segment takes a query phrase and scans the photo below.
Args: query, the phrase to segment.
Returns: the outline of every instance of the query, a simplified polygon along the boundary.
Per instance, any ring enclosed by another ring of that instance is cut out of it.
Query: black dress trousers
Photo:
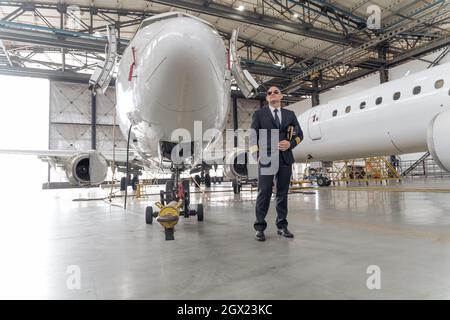
[[[288,194],[292,171],[292,165],[284,165],[280,163],[277,173],[273,175],[259,175],[258,186],[258,194],[256,202],[256,220],[254,224],[255,231],[263,231],[267,228],[267,223],[265,219],[270,205],[270,201],[272,196],[273,186],[275,181],[276,194],[275,201],[277,214],[276,223],[277,228],[281,229],[288,226],[287,218],[288,210],[287,206],[288,204]]]

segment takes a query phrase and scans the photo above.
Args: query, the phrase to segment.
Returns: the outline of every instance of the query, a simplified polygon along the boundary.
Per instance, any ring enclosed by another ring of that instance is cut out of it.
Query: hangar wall
[[[92,124],[92,102],[91,94],[86,85],[52,81],[50,84],[50,129],[49,145],[50,149],[68,150],[91,150]],[[114,90],[109,88],[105,96],[98,94],[96,106],[96,142],[98,150],[111,150],[113,145],[112,137],[114,106]],[[126,147],[126,142],[117,126],[116,128],[116,146],[120,148]]]
[[[254,100],[242,98],[237,98],[238,123],[238,128],[245,129],[250,128],[253,114],[256,110],[260,108],[260,100]],[[233,108],[234,107],[230,106],[227,122],[226,129],[233,129]]]
[[[87,85],[54,81],[50,81],[49,131],[49,150],[92,150],[92,123],[93,117],[92,97]],[[115,89],[108,89],[105,95],[98,95],[96,98],[96,110],[95,141],[97,150],[112,150],[113,144],[114,90]],[[115,129],[116,141],[116,147],[121,148],[126,148],[126,141],[117,125]],[[64,181],[59,174],[50,173],[50,177],[49,182]]]

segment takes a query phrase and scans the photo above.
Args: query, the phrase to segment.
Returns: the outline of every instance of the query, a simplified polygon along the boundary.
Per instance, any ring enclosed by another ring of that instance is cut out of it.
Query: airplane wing
[[[114,161],[116,169],[120,172],[126,172],[126,166],[127,154],[126,149],[116,149],[113,155],[113,151],[79,150],[10,150],[0,150],[0,154],[36,156],[40,159],[56,169],[62,169],[57,171],[65,174],[69,182],[73,185],[85,186],[88,185],[97,185],[105,181],[108,168],[112,166]],[[132,149],[129,153],[129,171],[131,175],[140,174],[141,171],[148,168],[154,167],[151,162],[142,158],[136,150]]]
[[[84,150],[26,150],[8,149],[4,150],[0,149],[0,154],[23,155],[27,155],[36,156],[40,159],[45,160],[53,158],[65,159],[81,154],[97,152],[103,156],[104,156],[107,161],[112,162],[114,158],[116,162],[126,162],[126,149],[116,149],[115,154],[113,154],[113,151],[106,151]],[[129,150],[129,161],[141,159],[138,152],[134,150]]]
[[[61,157],[74,155],[75,151],[73,150],[21,150],[11,149],[1,150],[0,148],[0,154],[22,155],[51,156],[61,156]]]

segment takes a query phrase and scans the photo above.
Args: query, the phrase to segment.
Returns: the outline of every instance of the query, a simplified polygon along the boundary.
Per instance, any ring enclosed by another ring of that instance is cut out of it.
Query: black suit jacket
[[[294,112],[281,108],[281,125],[279,131],[279,137],[278,141],[272,141],[270,129],[277,129],[276,123],[269,107],[267,106],[256,111],[253,115],[251,127],[252,130],[250,136],[250,146],[249,150],[252,155],[256,157],[259,152],[261,162],[261,156],[267,155],[270,156],[273,151],[271,146],[273,143],[276,148],[275,152],[279,152],[279,165],[291,166],[294,162],[294,159],[292,151],[303,139],[303,133],[296,116]],[[278,142],[283,140],[289,140],[291,145],[289,149],[285,151],[278,151]],[[288,130],[289,126],[293,126],[293,132],[291,140],[288,137]],[[262,139],[262,134],[266,135],[267,141],[266,139]],[[268,131],[259,131],[262,129],[266,129]],[[264,140],[268,142],[264,144]]]

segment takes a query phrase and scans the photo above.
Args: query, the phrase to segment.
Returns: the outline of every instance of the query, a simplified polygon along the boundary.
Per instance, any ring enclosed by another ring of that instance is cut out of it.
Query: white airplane
[[[296,162],[315,161],[333,161],[378,156],[395,155],[429,151],[437,164],[446,171],[450,171],[450,62],[391,81],[363,91],[314,107],[300,115],[298,119],[304,133],[304,139],[301,145],[293,151]]]
[[[222,38],[212,25],[202,20],[183,14],[168,13],[150,18],[145,21],[125,52],[120,63],[116,85],[117,97],[117,108],[120,127],[125,137],[131,125],[133,140],[137,141],[135,148],[148,159],[170,158],[170,154],[175,143],[170,135],[179,128],[187,129],[194,138],[194,121],[202,121],[203,130],[213,129],[224,130],[230,99],[230,78],[228,73],[226,49]],[[208,145],[209,141],[205,141],[204,146]]]

